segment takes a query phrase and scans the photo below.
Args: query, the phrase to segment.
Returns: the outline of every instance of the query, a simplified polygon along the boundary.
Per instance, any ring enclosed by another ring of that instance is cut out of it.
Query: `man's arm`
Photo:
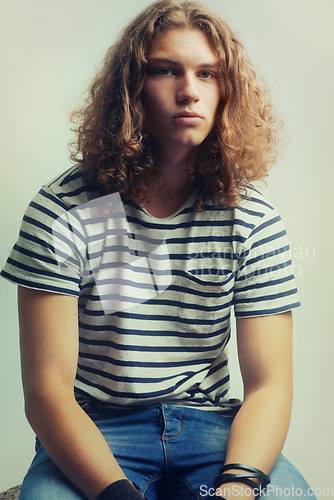
[[[38,437],[56,464],[71,481],[90,499],[95,499],[102,490],[112,482],[125,477],[110,450],[103,436],[93,422],[77,403],[74,396],[74,386],[78,357],[78,300],[73,297],[19,287],[18,295],[19,309],[22,376],[27,419]]]
[[[266,317],[244,318],[237,318],[237,339],[240,368],[244,384],[244,401],[232,424],[228,442],[225,464],[238,463],[255,467],[268,474],[276,462],[283,447],[289,426],[292,401],[292,312],[288,312]],[[228,495],[221,485],[222,494],[226,499],[239,498],[255,498],[241,493],[239,497]],[[242,483],[234,483],[239,486],[234,491],[242,491]],[[230,483],[225,486],[230,488],[234,485]],[[231,472],[242,472],[236,470]]]

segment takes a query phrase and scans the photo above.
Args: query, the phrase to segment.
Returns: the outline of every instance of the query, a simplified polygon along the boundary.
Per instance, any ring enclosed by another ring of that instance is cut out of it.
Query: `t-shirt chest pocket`
[[[178,312],[178,319],[181,330],[190,331],[196,333],[209,333],[218,329],[221,322],[228,320],[233,293],[233,273],[229,273],[224,275],[196,275],[185,271],[181,278],[181,288]]]

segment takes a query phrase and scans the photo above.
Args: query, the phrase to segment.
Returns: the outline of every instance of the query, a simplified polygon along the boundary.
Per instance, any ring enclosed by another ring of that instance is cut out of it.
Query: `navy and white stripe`
[[[230,314],[233,306],[236,317],[249,317],[276,314],[299,306],[286,231],[276,210],[258,191],[252,191],[248,199],[238,207],[227,209],[218,208],[208,203],[200,213],[193,211],[194,194],[178,212],[167,218],[157,219],[127,199],[111,217],[96,193],[87,190],[78,168],[74,167],[43,187],[29,206],[23,219],[19,237],[2,272],[4,277],[20,285],[79,297],[80,350],[75,388],[78,398],[94,398],[98,403],[115,407],[153,405],[162,401],[229,413],[239,407],[240,402],[230,398],[228,365],[225,348],[230,338]]]

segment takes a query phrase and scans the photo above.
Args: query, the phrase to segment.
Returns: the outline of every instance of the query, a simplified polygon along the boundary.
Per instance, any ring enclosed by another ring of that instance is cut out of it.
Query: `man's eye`
[[[208,79],[214,76],[211,72],[207,71],[204,71],[200,73],[200,76],[205,79]]]
[[[162,75],[163,76],[170,76],[172,74],[172,70],[169,68],[157,68],[155,72],[158,74]]]

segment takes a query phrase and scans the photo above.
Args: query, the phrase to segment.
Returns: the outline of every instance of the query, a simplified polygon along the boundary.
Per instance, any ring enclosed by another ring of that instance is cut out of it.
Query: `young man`
[[[19,308],[23,381],[27,417],[37,436],[36,455],[23,483],[21,499],[140,499],[197,499],[214,497],[252,499],[259,495],[281,499],[297,490],[312,497],[303,478],[280,453],[288,430],[292,395],[292,309],[298,305],[286,234],[275,208],[248,183],[265,177],[275,157],[277,126],[264,90],[240,43],[226,24],[198,3],[163,0],[148,7],[124,30],[118,42],[108,51],[103,68],[94,81],[86,107],[75,114],[80,121],[75,153],[76,165],[42,188],[25,213],[19,239],[1,274],[19,285]],[[230,335],[230,312],[233,305],[236,317],[239,358],[244,384],[244,402],[230,398],[226,348]]]

